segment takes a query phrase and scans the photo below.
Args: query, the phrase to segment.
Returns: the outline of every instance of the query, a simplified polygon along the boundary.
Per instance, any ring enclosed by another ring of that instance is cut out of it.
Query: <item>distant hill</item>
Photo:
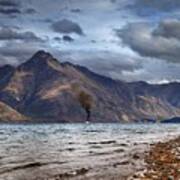
[[[151,85],[145,82],[137,82],[129,83],[112,79],[107,77],[102,76],[90,71],[87,68],[69,63],[61,63],[50,54],[44,51],[39,51],[29,59],[29,60],[15,68],[7,65],[0,68],[0,101],[23,115],[35,121],[54,122],[83,122],[87,121],[94,122],[130,122],[148,119],[158,120],[167,119],[180,116],[180,83],[173,83],[161,85]],[[17,119],[12,116],[10,116],[12,120]]]
[[[180,117],[175,117],[170,119],[164,120],[160,121],[163,123],[180,123]]]

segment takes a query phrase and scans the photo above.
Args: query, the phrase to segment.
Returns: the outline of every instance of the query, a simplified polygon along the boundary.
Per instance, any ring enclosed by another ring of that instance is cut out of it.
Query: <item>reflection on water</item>
[[[96,165],[97,167],[109,163],[117,161],[118,157],[120,159],[124,159],[133,148],[138,148],[138,145],[146,145],[150,143],[156,142],[162,139],[170,138],[180,132],[180,126],[176,125],[154,124],[150,125],[134,124],[127,125],[123,124],[43,124],[39,125],[0,125],[0,178],[18,180],[23,179],[31,179],[27,176],[33,173],[37,176],[37,174],[43,172],[44,176],[54,175],[58,172],[65,172],[82,167],[92,168]]]

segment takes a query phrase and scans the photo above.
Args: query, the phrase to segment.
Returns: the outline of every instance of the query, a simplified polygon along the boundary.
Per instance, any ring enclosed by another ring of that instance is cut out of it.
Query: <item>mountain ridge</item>
[[[83,122],[87,121],[94,122],[132,122],[144,119],[153,119],[158,120],[165,119],[169,119],[173,117],[180,116],[180,83],[172,83],[161,85],[154,85],[144,82],[134,82],[130,83],[113,79],[94,73],[85,67],[73,64],[69,62],[60,62],[49,53],[41,50],[36,53],[27,61],[18,66],[5,71],[1,66],[0,71],[0,75],[5,72],[3,76],[0,76],[0,100],[29,119],[36,121],[53,122]]]

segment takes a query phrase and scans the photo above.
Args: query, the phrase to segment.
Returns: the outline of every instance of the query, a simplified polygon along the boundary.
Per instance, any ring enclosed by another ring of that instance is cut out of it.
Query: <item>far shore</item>
[[[109,121],[105,122],[91,121],[93,122],[80,121],[75,122],[59,121],[55,120],[51,121],[47,120],[25,120],[21,121],[15,120],[6,120],[0,121],[0,124],[19,125],[29,125],[33,124],[31,125],[42,124],[150,124],[148,125],[155,124],[180,124],[180,120],[178,118],[178,121],[162,120],[164,121],[135,121],[125,122],[121,121],[117,122],[112,121],[114,122]]]

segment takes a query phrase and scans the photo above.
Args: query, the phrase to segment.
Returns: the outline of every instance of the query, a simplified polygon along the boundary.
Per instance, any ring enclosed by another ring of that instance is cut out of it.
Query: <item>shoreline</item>
[[[129,180],[136,180],[134,179],[143,180],[160,180],[158,179],[165,180],[179,180],[180,178],[180,136],[179,136],[174,139],[169,140],[164,142],[158,142],[151,146],[150,150],[146,156],[145,157],[146,167],[144,171],[138,172],[132,176]]]

